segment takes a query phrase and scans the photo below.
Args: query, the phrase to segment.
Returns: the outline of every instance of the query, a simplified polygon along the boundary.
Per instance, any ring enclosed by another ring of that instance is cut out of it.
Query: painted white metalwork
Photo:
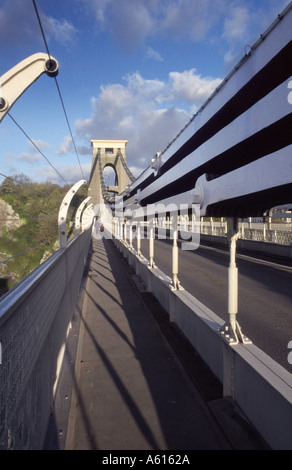
[[[170,285],[171,289],[174,290],[183,290],[183,289],[178,278],[179,269],[178,243],[177,245],[178,237],[178,230],[176,226],[173,231],[173,237],[172,258],[172,281]]]
[[[148,267],[151,269],[156,268],[156,266],[154,260],[154,250],[155,230],[155,222],[153,218],[150,221],[149,228],[148,226],[149,232],[149,263]]]
[[[26,90],[30,86],[44,73],[54,78],[58,73],[58,62],[53,57],[49,57],[48,54],[42,53],[37,53],[25,59],[0,77],[0,123],[4,117],[16,101]]]
[[[91,199],[91,197],[88,197],[81,203],[77,210],[75,218],[75,227],[76,235],[80,234],[81,230],[81,221],[82,213],[85,208],[87,204]]]
[[[271,26],[249,50],[234,69],[204,104],[188,124],[162,153],[153,158],[150,166],[131,185],[131,195],[125,193],[124,206],[138,203],[143,206],[163,201],[174,202],[179,199],[181,203],[190,203],[191,191],[194,187],[207,190],[208,195],[202,201],[202,216],[207,213],[212,216],[216,203],[221,211],[223,206],[228,217],[246,217],[238,214],[239,206],[238,198],[245,203],[247,212],[255,206],[250,197],[261,190],[264,198],[265,210],[269,210],[272,206],[284,203],[291,184],[291,136],[289,132],[291,121],[291,81],[292,67],[290,59],[291,52],[292,4],[291,2]],[[266,132],[270,127],[275,135],[271,147],[276,143],[277,149],[270,154],[265,146]],[[213,132],[214,117],[217,125],[216,131]],[[239,156],[237,147],[244,148]],[[253,145],[253,139],[258,139],[257,146]],[[254,152],[249,162],[250,149]],[[257,210],[259,216],[262,209],[260,205]],[[263,83],[268,84],[263,92]],[[230,116],[230,105],[234,115]],[[222,170],[222,157],[225,165]],[[193,188],[189,187],[193,179]],[[187,180],[188,190],[184,185]],[[234,205],[228,204],[231,199]],[[200,141],[197,146],[196,138]],[[257,78],[260,74],[261,80]]]
[[[200,205],[200,216],[228,217],[233,225],[234,220],[254,215],[261,216],[275,206],[287,203],[292,191],[291,170],[292,139],[291,134],[292,113],[291,102],[291,79],[292,71],[291,58],[292,1],[271,26],[247,52],[240,62],[215,91],[187,125],[162,153],[158,153],[152,160],[150,166],[131,185],[131,190],[123,193],[124,208],[132,209],[134,221],[150,215],[149,206],[155,205],[155,217],[158,205],[166,207],[173,205],[177,208],[186,204],[190,210],[194,204]],[[237,312],[238,273],[236,263],[236,244],[239,234],[234,225],[229,234],[230,248],[230,265],[228,271],[228,307],[229,321],[222,331],[224,338],[231,344],[250,342],[242,333],[236,318]],[[173,257],[173,287],[178,288],[178,261],[176,241],[174,236]],[[154,265],[154,254],[153,235],[150,224],[149,243],[150,259],[149,266]]]
[[[161,152],[159,150],[156,155],[152,160],[151,164],[151,168],[154,169],[155,173],[155,177],[159,172],[159,170],[162,164]]]
[[[62,249],[66,248],[68,239],[67,236],[67,230],[66,225],[67,219],[67,215],[70,204],[74,196],[80,187],[88,181],[85,180],[80,180],[80,181],[73,185],[71,189],[68,191],[63,200],[60,206],[58,218],[59,235],[60,247]]]
[[[236,243],[240,236],[238,225],[238,220],[233,218],[227,218],[228,230],[228,234],[230,245],[230,262],[228,270],[228,310],[229,320],[219,331],[225,340],[231,345],[235,345],[240,342],[244,344],[251,344],[251,342],[242,332],[238,322],[237,323],[238,303],[238,269],[236,265]]]
[[[84,211],[82,215],[81,222],[82,230],[84,230],[91,226],[93,220],[95,216],[94,208],[93,204],[90,204]]]
[[[206,214],[209,205],[225,200],[229,200],[240,197],[248,196],[249,194],[267,190],[279,187],[284,184],[291,183],[291,160],[292,144],[285,148],[260,159],[244,167],[240,168],[208,182],[205,174],[197,180],[194,194],[198,203],[200,204],[202,217]]]
[[[66,250],[59,250],[4,296],[0,303],[0,342],[2,346],[2,361],[0,368],[0,450],[14,449],[19,450],[42,450],[51,413],[58,376],[61,356],[64,351],[64,345],[76,302],[91,240],[91,230],[83,232],[70,243]]]
[[[137,257],[140,258],[141,256],[141,226],[139,222],[137,224]]]

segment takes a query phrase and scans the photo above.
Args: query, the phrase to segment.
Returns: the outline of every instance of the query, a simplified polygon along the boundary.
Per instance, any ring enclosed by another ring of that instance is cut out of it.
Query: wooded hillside
[[[5,178],[0,187],[0,296],[5,293],[26,276],[42,262],[59,249],[58,220],[59,207],[70,187],[66,186],[62,187],[56,184],[49,182],[41,184],[32,182],[27,176],[21,174]],[[87,195],[87,187],[82,187],[75,196],[70,207],[67,222],[69,229],[70,221],[74,221],[76,209]]]

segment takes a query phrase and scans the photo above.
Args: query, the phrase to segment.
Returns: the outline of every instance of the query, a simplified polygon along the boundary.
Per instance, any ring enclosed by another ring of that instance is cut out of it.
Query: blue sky
[[[27,90],[10,111],[12,116],[62,176],[63,181],[7,115],[0,125],[1,173],[6,175],[25,174],[33,180],[41,182],[47,180],[63,184],[64,180],[71,184],[89,175],[92,157],[90,139],[128,139],[126,150],[128,164],[137,177],[149,165],[152,157],[177,135],[194,113],[242,57],[247,45],[252,45],[290,2],[280,0],[36,0],[51,55],[58,59],[60,70],[57,78],[82,167],[81,171],[54,80],[44,75]],[[0,0],[0,76],[27,56],[39,52],[46,52],[44,43],[35,13],[32,0]]]

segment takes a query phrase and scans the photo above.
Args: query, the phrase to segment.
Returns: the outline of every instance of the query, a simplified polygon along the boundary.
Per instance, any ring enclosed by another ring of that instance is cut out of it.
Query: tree
[[[12,178],[6,177],[2,183],[0,187],[0,194],[11,194],[15,192],[15,188],[16,186]]]
[[[41,209],[39,213],[39,237],[42,241],[53,237],[57,235],[58,223],[58,218],[59,208],[61,203],[62,197],[60,192],[58,189],[54,189],[49,196],[43,201]]]

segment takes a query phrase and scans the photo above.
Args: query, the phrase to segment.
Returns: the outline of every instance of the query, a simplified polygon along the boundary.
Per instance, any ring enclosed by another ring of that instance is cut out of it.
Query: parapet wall
[[[66,343],[66,338],[71,326],[71,321],[75,306],[91,240],[91,228],[73,239],[66,248],[57,252],[1,299],[0,314],[0,350],[1,354],[0,367],[0,449],[25,450],[23,449],[42,450],[54,399]]]
[[[114,239],[115,243],[133,269],[169,314],[169,321],[175,322],[202,358],[223,384],[223,395],[231,397],[247,418],[271,448],[275,450],[292,450],[291,428],[292,418],[292,377],[286,370],[253,344],[230,346],[223,339],[218,330],[224,323],[218,316],[186,291],[171,290],[169,278],[157,268],[149,269],[147,260],[137,257],[135,251],[130,249],[120,240]]]
[[[237,250],[247,252],[254,254],[259,254],[274,257],[285,260],[292,260],[292,245],[283,245],[275,243],[252,240],[238,239],[237,244]],[[200,239],[201,243],[214,245],[228,247],[228,238],[223,236],[207,235],[201,234]]]

